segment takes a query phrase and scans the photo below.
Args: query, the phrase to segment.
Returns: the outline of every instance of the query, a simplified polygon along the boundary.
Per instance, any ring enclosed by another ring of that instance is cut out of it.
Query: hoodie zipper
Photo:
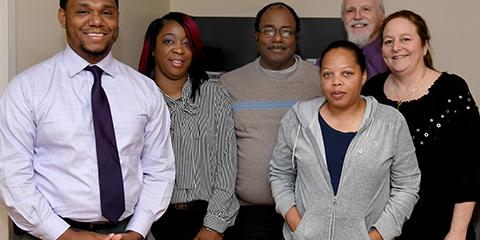
[[[334,196],[333,199],[333,208],[331,214],[330,220],[329,233],[329,239],[331,240],[335,239],[333,237],[335,225],[334,224],[335,215],[336,211],[337,200],[337,196]]]
[[[334,221],[336,216],[337,198],[337,197],[340,192],[341,187],[343,182],[342,179],[344,175],[343,175],[345,168],[345,163],[347,163],[347,161],[345,161],[342,167],[342,174],[340,178],[339,187],[338,185],[337,195],[334,194],[332,188],[333,200],[333,208],[331,214],[330,224],[329,231],[329,239],[332,240],[334,239],[334,235],[335,227]],[[347,160],[347,156],[350,156],[351,154],[352,149],[355,149],[355,146],[359,140],[358,140],[361,134],[365,131],[365,127],[361,127],[352,141],[347,152],[345,156],[345,160]],[[366,140],[369,136],[370,130],[368,127],[366,135],[363,140],[361,144],[360,149],[357,154],[362,154],[363,150],[363,144],[364,146]]]
[[[346,163],[348,163],[352,160],[350,160],[352,153],[353,149],[356,149],[356,146],[359,141],[359,138],[363,135],[365,131],[367,131],[361,142],[359,149],[356,154],[362,154],[363,152],[363,148],[366,141],[370,134],[370,128],[364,127],[371,124],[371,120],[370,123],[367,123],[362,126],[357,132],[350,144],[345,155],[344,163],[342,167],[342,173],[340,177],[339,184],[337,191],[337,196],[340,192],[340,190],[343,182],[344,174],[343,174],[345,169]]]

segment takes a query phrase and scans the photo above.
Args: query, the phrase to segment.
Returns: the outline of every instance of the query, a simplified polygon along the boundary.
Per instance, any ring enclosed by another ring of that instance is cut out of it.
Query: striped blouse
[[[170,132],[175,156],[176,172],[176,180],[171,203],[183,203],[195,200],[205,200],[209,202],[207,212],[204,221],[204,226],[211,228],[219,232],[223,232],[229,226],[233,224],[239,205],[235,193],[235,184],[237,172],[237,160],[236,143],[232,110],[227,91],[216,81],[211,80],[202,84],[194,102],[190,99],[191,91],[191,83],[189,79],[183,87],[181,98],[174,100],[164,94],[164,98],[170,110],[171,120]]]

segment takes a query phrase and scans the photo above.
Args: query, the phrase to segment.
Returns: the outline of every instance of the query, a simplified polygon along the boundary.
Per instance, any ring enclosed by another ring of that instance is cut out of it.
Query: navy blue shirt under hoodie
[[[319,121],[323,137],[326,156],[326,160],[329,173],[335,196],[337,192],[340,179],[345,156],[347,150],[351,141],[355,135],[355,132],[349,132],[345,133],[334,129],[327,124],[319,113]]]

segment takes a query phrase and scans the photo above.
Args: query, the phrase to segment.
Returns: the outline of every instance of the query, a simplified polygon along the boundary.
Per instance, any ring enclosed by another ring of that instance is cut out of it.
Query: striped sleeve
[[[237,146],[235,136],[233,114],[228,94],[225,88],[217,84],[219,91],[215,94],[214,117],[214,131],[216,138],[216,154],[217,160],[216,168],[213,172],[214,176],[213,193],[208,206],[207,214],[204,219],[204,225],[217,231],[223,233],[227,227],[233,225],[239,206],[238,200],[235,195],[235,184],[237,173]]]

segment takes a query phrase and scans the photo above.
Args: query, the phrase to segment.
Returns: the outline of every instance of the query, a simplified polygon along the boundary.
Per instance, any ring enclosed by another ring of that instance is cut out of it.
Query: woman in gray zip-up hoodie
[[[415,155],[415,151],[406,121],[398,111],[391,107],[380,104],[373,98],[360,96],[361,83],[366,77],[363,55],[356,45],[345,41],[341,41],[330,44],[321,57],[321,78],[324,97],[295,104],[282,120],[270,167],[270,181],[277,209],[286,219],[284,230],[284,239],[311,240],[345,240],[392,239],[400,234],[403,223],[409,217],[418,198],[420,175]],[[336,127],[343,131],[346,126],[355,126],[351,140],[345,147],[343,161],[339,170],[341,174],[334,185],[329,167],[328,150],[325,146],[323,129],[320,125],[320,117],[335,131]],[[354,113],[343,125],[335,115],[346,113],[342,109]],[[348,60],[338,68],[338,59],[343,58]]]

